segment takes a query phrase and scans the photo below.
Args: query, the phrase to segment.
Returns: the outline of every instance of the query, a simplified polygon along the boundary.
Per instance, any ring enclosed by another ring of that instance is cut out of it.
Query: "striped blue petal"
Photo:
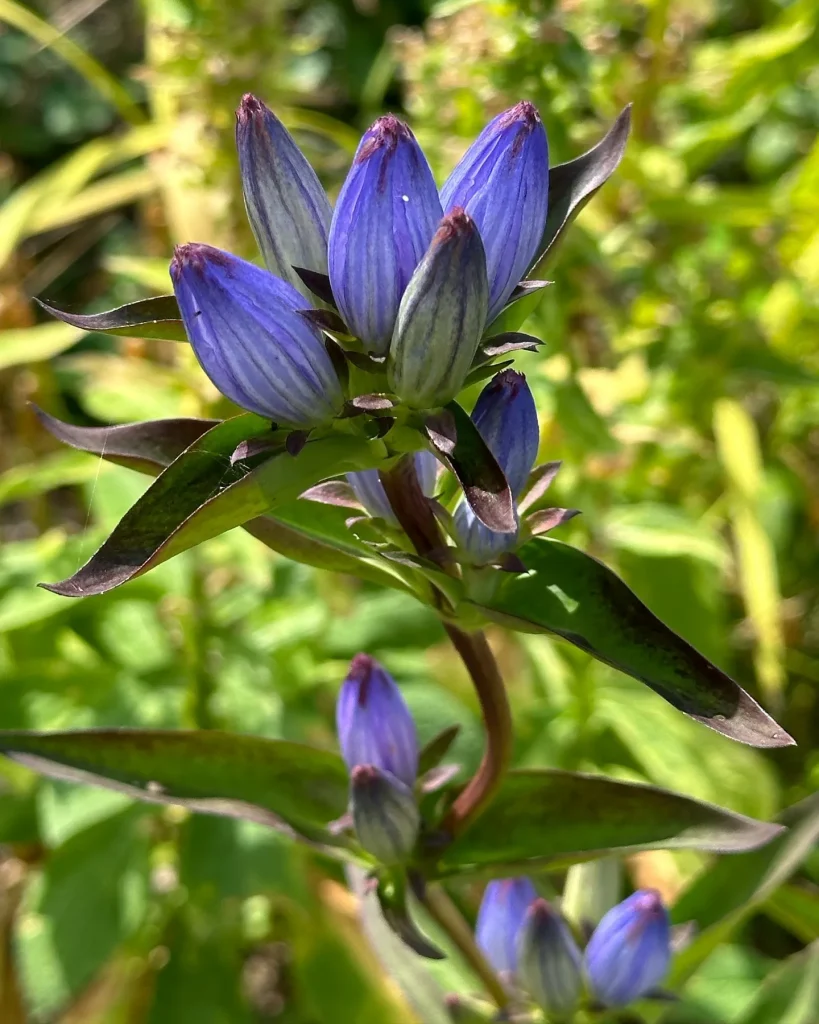
[[[585,952],[585,968],[591,990],[600,1002],[608,1006],[624,1006],[644,996],[661,984],[667,973],[671,957],[671,938],[669,916],[659,894],[653,890],[639,890],[608,912],[594,931]]]
[[[476,926],[476,938],[478,946],[496,971],[507,976],[516,973],[518,966],[518,946],[520,934],[528,908],[537,898],[537,893],[531,881],[525,877],[492,881],[486,887],[479,910]]]
[[[387,352],[402,294],[430,242],[443,212],[429,164],[409,128],[392,114],[379,118],[362,138],[335,207],[329,235],[329,274],[335,301],[351,332],[360,338],[368,352],[383,356]]]
[[[327,241],[332,212],[328,198],[315,172],[281,121],[255,96],[246,94],[237,112],[236,139],[244,198],[250,224],[268,269],[293,285],[312,302],[311,294],[294,270],[294,266],[327,274]]]
[[[353,660],[339,694],[336,709],[337,732],[343,757],[351,772],[357,765],[369,764],[391,774],[407,786],[412,787],[417,777],[419,752],[415,724],[398,686],[388,672],[377,661],[365,654],[359,654]]]
[[[546,133],[537,110],[531,103],[523,101],[493,119],[482,132],[455,168],[441,190],[441,199],[445,212],[461,206],[476,220],[485,246],[490,290],[489,322],[500,312],[516,286],[527,272],[540,244],[546,222],[548,199],[548,146]]]
[[[239,406],[284,425],[306,428],[325,422],[341,411],[344,394],[319,332],[296,311],[304,306],[304,300],[291,285],[262,269],[221,250],[197,242],[177,246],[171,266],[171,275],[182,318],[198,361],[217,389]]]
[[[488,290],[484,249],[474,221],[462,210],[455,209],[443,218],[427,251],[412,277],[402,298],[388,357],[388,385],[402,401],[415,408],[426,409],[444,405],[460,391],[471,366],[486,322]]]
[[[546,900],[538,899],[529,907],[518,940],[519,973],[521,984],[536,1003],[549,1014],[563,1017],[570,1014],[577,1008],[583,985],[581,952],[565,920]]]

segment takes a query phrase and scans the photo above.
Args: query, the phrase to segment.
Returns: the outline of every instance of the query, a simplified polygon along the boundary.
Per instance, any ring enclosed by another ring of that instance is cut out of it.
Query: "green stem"
[[[501,1010],[509,1006],[509,996],[496,974],[484,957],[476,943],[471,930],[454,903],[440,884],[432,884],[427,887],[423,901],[425,907],[435,921],[448,935],[475,973],[482,981],[488,994]]]

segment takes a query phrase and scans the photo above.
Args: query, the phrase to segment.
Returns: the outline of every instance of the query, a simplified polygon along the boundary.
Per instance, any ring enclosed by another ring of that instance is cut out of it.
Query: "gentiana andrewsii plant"
[[[587,553],[546,535],[578,511],[547,506],[544,498],[560,464],[538,461],[540,434],[535,398],[513,357],[542,343],[518,329],[544,293],[543,269],[575,215],[618,167],[630,126],[626,109],[598,145],[573,161],[549,168],[546,129],[536,108],[525,100],[492,118],[440,189],[410,128],[391,113],[379,118],[364,134],[333,209],[316,175],[281,121],[254,96],[245,96],[237,113],[237,143],[247,211],[266,269],[196,240],[177,246],[170,266],[174,293],[89,316],[50,311],[85,329],[188,341],[206,375],[231,405],[226,420],[163,420],[99,430],[73,426],[42,413],[44,426],[67,443],[153,475],[153,482],[87,564],[48,590],[75,597],[103,594],[201,542],[239,525],[284,556],[408,593],[435,611],[472,679],[483,716],[485,747],[477,771],[464,781],[446,757],[457,730],[442,716],[439,735],[419,750],[415,725],[395,679],[365,653],[355,658],[338,694],[337,724],[340,753],[287,742],[203,732],[3,733],[2,750],[43,773],[111,786],[138,797],[261,821],[363,872],[385,922],[416,955],[442,957],[416,920],[418,906],[433,918],[449,948],[459,947],[494,1015],[545,1012],[550,1020],[587,1019],[656,994],[666,977],[671,945],[667,911],[654,892],[638,892],[608,912],[587,942],[525,877],[602,856],[665,847],[731,854],[758,848],[783,830],[666,790],[577,773],[511,768],[514,736],[507,690],[484,632],[486,625],[555,636],[645,683],[682,712],[735,740],[761,747],[781,747],[793,741],[739,685],[660,621],[612,571]],[[490,883],[477,922],[477,942],[446,891],[453,879],[517,877]],[[455,1020],[468,1011],[459,997],[445,1004]],[[470,414],[464,407],[475,384],[483,386]]]

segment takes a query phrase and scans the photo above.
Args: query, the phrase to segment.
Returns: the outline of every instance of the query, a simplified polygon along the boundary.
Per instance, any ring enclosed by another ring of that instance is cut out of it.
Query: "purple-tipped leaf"
[[[188,340],[175,295],[164,295],[135,301],[105,312],[90,314],[76,314],[61,310],[40,299],[36,300],[41,307],[52,316],[79,329],[91,332],[99,332],[121,336],[178,341],[184,342]]]
[[[733,739],[758,747],[778,747],[793,744],[793,740],[736,682],[662,622],[640,600],[622,579],[597,559],[573,547],[548,538],[535,538],[524,545],[518,552],[528,571],[525,575],[505,577],[482,609],[490,618],[525,632],[548,632],[559,636],[601,661],[646,683],[675,707],[713,729]]]

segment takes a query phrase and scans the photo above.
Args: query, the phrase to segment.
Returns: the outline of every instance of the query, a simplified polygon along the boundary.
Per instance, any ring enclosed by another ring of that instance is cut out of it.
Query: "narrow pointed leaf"
[[[109,461],[152,474],[168,465],[203,434],[217,425],[219,420],[185,418],[161,420],[107,427],[83,427],[64,422],[35,407],[35,412],[40,421],[52,436],[76,449],[103,456]]]
[[[548,632],[559,636],[600,660],[644,682],[681,711],[728,737],[757,747],[779,747],[794,743],[791,738],[737,683],[663,623],[644,604],[615,573],[593,557],[560,542],[539,537],[521,547],[519,554],[528,571],[525,575],[504,577],[492,599],[482,608],[490,617],[524,632]]]
[[[277,828],[283,823],[311,838],[323,832],[326,824],[343,813],[347,798],[347,778],[344,764],[336,754],[295,743],[213,731],[150,731],[120,729],[46,733],[28,732],[0,732],[0,752],[48,777],[89,783],[115,789],[144,801],[181,804],[194,810],[254,820]]]
[[[418,774],[423,775],[433,769],[438,767],[448,752],[461,731],[461,725],[455,724],[444,729],[435,736],[420,750]]]
[[[84,596],[103,593],[145,572],[178,553],[251,520],[281,504],[292,500],[330,472],[363,469],[376,464],[383,452],[382,444],[348,436],[334,436],[307,444],[297,456],[286,453],[272,457],[251,471],[229,460],[239,442],[270,428],[261,418],[249,415],[231,418],[203,435],[159,476],[113,531],[109,538],[84,567],[68,579],[45,588],[65,596]]]
[[[444,874],[480,870],[500,875],[505,871],[551,864],[563,865],[603,854],[653,848],[688,849],[727,853],[755,849],[770,841],[782,831],[781,825],[762,822],[653,786],[616,781],[608,778],[555,770],[534,770],[510,771],[494,801],[469,829],[446,848],[439,861]]]
[[[92,314],[74,314],[57,308],[41,300],[36,300],[49,314],[62,321],[83,330],[133,337],[179,341],[184,342],[188,340],[175,296],[164,295],[136,301],[108,311]]]
[[[431,444],[448,465],[462,486],[466,498],[479,520],[490,529],[503,533],[514,533],[517,527],[513,500],[506,477],[469,416],[456,402],[450,402],[441,413],[430,416],[426,422],[426,432]]]
[[[544,343],[536,337],[522,333],[510,331],[495,335],[485,341],[479,349],[476,359],[476,363],[482,363],[487,360],[519,351],[537,351]]]
[[[629,104],[620,114],[605,137],[593,148],[576,159],[550,168],[548,215],[543,237],[538,254],[533,262],[530,273],[541,272],[566,229],[583,207],[615,171],[623,156],[631,125],[631,108]]]
[[[398,589],[407,589],[406,585],[392,569],[380,566],[365,548],[356,541],[344,524],[345,515],[333,515],[330,509],[318,509],[303,501],[296,501],[280,508],[278,517],[263,515],[243,525],[245,529],[269,548],[287,557],[325,570],[344,573]],[[41,411],[35,410],[45,427],[57,438],[83,451],[98,455],[109,461],[155,476],[165,468],[201,435],[219,422],[207,420],[164,420],[106,428],[84,427],[66,423]]]
[[[580,514],[580,510],[554,507],[540,510],[531,514],[526,521],[526,526],[533,536],[541,535],[561,525]]]
[[[524,513],[544,496],[562,466],[562,461],[558,460],[538,465],[531,473],[522,497],[518,505],[519,513]]]
[[[335,309],[336,306],[330,283],[329,276],[326,274],[300,267],[294,266],[294,271],[310,291],[321,301]]]
[[[534,312],[539,306],[544,296],[545,289],[554,282],[548,281],[527,280],[521,282],[511,296],[509,302],[493,321],[490,326],[493,332],[500,333],[517,331]]]

